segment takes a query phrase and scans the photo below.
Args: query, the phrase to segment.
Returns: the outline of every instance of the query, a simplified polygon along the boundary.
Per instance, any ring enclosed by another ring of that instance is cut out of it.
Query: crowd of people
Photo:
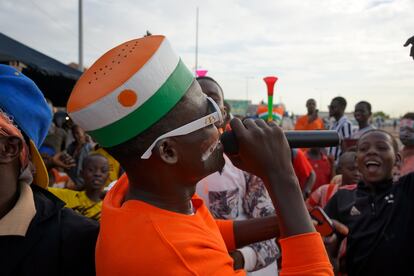
[[[345,114],[348,102],[342,97],[333,98],[328,108],[332,124],[327,128],[318,114],[317,103],[313,98],[306,101],[307,114],[296,119],[294,130],[335,130],[342,142],[334,147],[291,149],[283,133],[282,120],[268,122],[259,118],[263,110],[257,112],[257,118],[234,119],[221,86],[215,79],[207,76],[195,78],[174,51],[164,36],[148,35],[117,46],[98,59],[82,76],[73,90],[65,110],[59,109],[45,99],[33,81],[12,66],[0,65],[0,173],[2,180],[0,187],[0,248],[2,275],[290,275],[411,275],[414,271],[410,264],[414,239],[411,234],[414,229],[414,205],[411,199],[414,188],[414,113],[408,113],[401,119],[398,138],[372,124],[372,105],[363,99],[355,105],[353,114],[358,126],[354,127]],[[323,236],[314,229],[322,222],[308,214],[316,208],[322,208],[332,221],[333,235]],[[239,153],[224,154],[220,134],[232,130],[239,144]]]

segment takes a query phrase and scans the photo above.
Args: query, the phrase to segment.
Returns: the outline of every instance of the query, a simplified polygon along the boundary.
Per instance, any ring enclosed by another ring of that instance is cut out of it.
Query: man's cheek
[[[209,147],[203,151],[202,152],[201,160],[204,161],[206,161],[216,149],[220,142],[220,141],[218,138],[217,140],[212,143],[211,143]]]
[[[414,145],[414,129],[407,127],[401,127],[399,135],[400,137],[401,142],[405,145]]]

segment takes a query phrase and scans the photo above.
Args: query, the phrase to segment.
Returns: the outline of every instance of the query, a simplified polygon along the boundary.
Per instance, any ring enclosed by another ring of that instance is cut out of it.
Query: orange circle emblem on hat
[[[118,101],[122,106],[126,107],[130,107],[136,104],[138,98],[136,92],[130,89],[125,89],[127,90],[123,90],[118,96]]]

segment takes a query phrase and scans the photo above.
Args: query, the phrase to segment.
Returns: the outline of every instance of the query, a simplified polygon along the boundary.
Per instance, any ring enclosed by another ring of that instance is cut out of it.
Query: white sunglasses
[[[213,107],[215,111],[212,113],[175,129],[164,134],[158,137],[149,147],[144,153],[141,157],[141,159],[149,159],[152,154],[152,149],[155,147],[156,143],[162,139],[175,136],[179,136],[186,135],[193,132],[218,122],[221,124],[223,123],[223,118],[220,109],[216,103],[211,97],[207,97],[208,101]]]

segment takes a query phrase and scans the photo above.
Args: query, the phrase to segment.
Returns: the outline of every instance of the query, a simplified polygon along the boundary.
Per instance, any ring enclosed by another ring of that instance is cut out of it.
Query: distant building
[[[231,112],[233,115],[246,116],[246,115],[248,112],[249,106],[251,105],[251,101],[249,100],[238,100],[226,99],[226,103],[227,101],[231,107]]]

